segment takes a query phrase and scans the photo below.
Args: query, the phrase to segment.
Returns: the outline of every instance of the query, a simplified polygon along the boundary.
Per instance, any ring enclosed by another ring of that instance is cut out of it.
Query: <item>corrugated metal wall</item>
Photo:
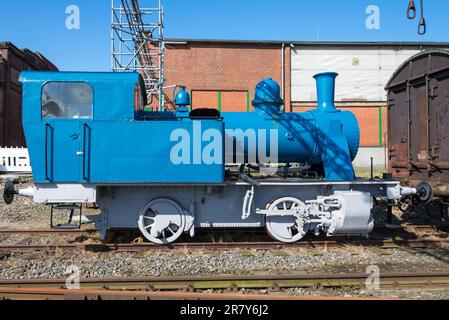
[[[418,47],[405,50],[395,47],[359,46],[333,46],[323,47],[301,46],[292,50],[292,75],[291,80],[293,110],[298,111],[307,110],[302,105],[306,104],[311,105],[316,99],[316,85],[313,76],[317,73],[327,71],[334,71],[339,73],[336,85],[336,95],[335,99],[341,109],[353,111],[359,122],[361,130],[361,146],[370,147],[385,145],[387,132],[387,111],[386,107],[387,95],[385,89],[386,84],[397,68],[410,57],[421,51]]]
[[[375,102],[386,101],[386,93],[384,89],[389,79],[397,68],[406,60],[420,51],[420,48],[404,50],[392,47],[388,48],[355,46],[351,47],[344,46],[326,47],[306,47],[302,46],[292,50],[292,101],[298,102],[307,101],[316,101],[316,90],[313,75],[324,71],[334,71],[340,74],[337,82],[336,101],[371,101]]]

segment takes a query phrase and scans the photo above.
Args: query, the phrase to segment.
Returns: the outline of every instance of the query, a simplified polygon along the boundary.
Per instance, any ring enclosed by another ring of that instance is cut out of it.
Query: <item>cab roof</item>
[[[140,81],[141,76],[135,72],[63,72],[41,71],[23,71],[20,76],[19,81],[23,83],[26,82],[33,82],[62,81],[81,81],[92,82],[108,80],[119,81],[131,81],[136,83]]]

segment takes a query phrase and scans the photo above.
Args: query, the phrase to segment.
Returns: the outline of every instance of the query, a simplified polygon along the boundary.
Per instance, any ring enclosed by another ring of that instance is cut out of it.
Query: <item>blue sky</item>
[[[270,40],[313,41],[449,41],[447,14],[449,10],[449,0],[425,0],[425,14],[428,26],[428,34],[422,37],[417,35],[417,20],[411,21],[406,19],[407,0],[235,0],[164,0],[166,32],[166,37],[175,38]],[[43,53],[62,70],[93,71],[108,71],[110,67],[110,0],[2,0],[2,17],[0,21],[0,41],[11,41],[21,48],[26,47]],[[80,8],[81,20],[81,30],[68,30],[64,27],[67,16],[65,12],[68,5],[76,5]],[[368,5],[377,5],[380,10],[380,30],[368,30],[365,26],[366,15],[365,10]],[[150,3],[154,0],[140,0]],[[418,6],[420,0],[414,0]]]

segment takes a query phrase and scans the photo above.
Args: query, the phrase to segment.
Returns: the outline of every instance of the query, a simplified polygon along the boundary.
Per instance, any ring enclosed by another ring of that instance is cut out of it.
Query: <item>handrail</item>
[[[51,125],[48,123],[46,123],[45,126],[45,164],[45,180],[47,181],[51,181],[51,177],[49,176],[48,163],[48,131],[49,127],[51,131],[52,128]]]
[[[86,158],[87,151],[90,151],[90,142],[91,144],[90,137],[88,138],[89,146],[86,145],[86,138],[88,134],[90,129],[87,123],[84,123],[83,128],[83,176],[83,180],[87,181],[89,180],[90,172],[90,152],[89,153],[89,157],[88,162]],[[88,167],[86,171],[86,161]]]

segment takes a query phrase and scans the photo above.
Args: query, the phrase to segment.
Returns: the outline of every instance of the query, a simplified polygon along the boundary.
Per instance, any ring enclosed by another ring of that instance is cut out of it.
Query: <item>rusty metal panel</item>
[[[21,90],[10,89],[9,94],[9,100],[7,118],[7,122],[5,128],[5,137],[7,138],[7,142],[8,146],[13,147],[17,147],[26,146],[22,124],[22,107]]]
[[[390,170],[395,178],[418,182],[419,181],[427,181],[435,185],[449,184],[449,51],[428,51],[419,54],[406,61],[395,73],[387,85],[388,95],[388,130],[389,162]]]
[[[5,144],[5,136],[4,134],[6,118],[5,119],[6,97],[6,60],[2,58],[4,56],[0,55],[0,146],[6,145]]]
[[[26,49],[20,50],[11,43],[7,42],[5,43],[0,43],[0,146],[11,147],[25,147],[26,143],[22,127],[22,96],[21,86],[18,80],[20,73],[24,70],[48,70],[57,71],[57,69],[53,64],[40,54],[34,53]]]
[[[6,84],[6,60],[4,59],[3,58],[1,54],[0,55],[0,87],[4,87]]]
[[[4,87],[0,85],[0,146],[6,145],[5,144],[4,133],[5,119],[4,112],[6,104],[5,101],[5,93],[6,91],[5,87]]]

